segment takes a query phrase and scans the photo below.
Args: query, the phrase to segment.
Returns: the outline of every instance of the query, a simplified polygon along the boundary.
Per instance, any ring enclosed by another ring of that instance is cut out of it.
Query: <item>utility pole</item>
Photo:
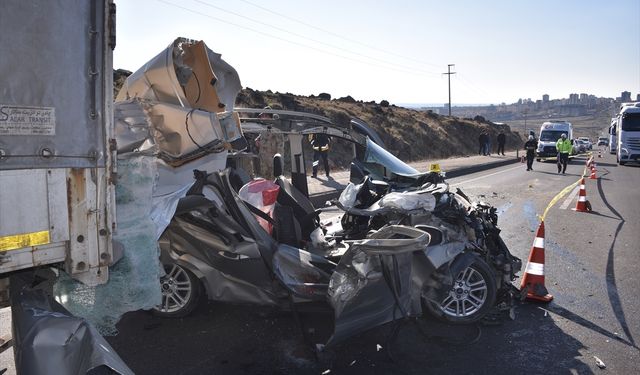
[[[449,102],[449,116],[451,116],[451,87],[450,78],[452,74],[456,74],[455,72],[451,72],[451,67],[456,65],[454,64],[448,64],[448,72],[446,73],[441,73],[448,75],[448,84]]]

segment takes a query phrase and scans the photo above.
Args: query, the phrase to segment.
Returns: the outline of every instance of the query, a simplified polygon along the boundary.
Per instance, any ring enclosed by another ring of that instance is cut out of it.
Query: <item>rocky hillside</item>
[[[337,124],[347,124],[352,117],[358,117],[372,126],[381,137],[390,151],[402,160],[411,161],[473,155],[478,153],[478,137],[484,130],[490,134],[495,149],[497,135],[501,130],[505,132],[507,139],[507,150],[522,146],[524,139],[518,132],[512,132],[508,125],[496,125],[479,116],[473,118],[462,118],[437,115],[429,111],[420,111],[398,107],[383,100],[381,103],[359,101],[349,96],[332,100],[330,93],[322,93],[316,96],[299,96],[287,93],[276,93],[269,91],[260,91],[245,87],[238,96],[235,107],[263,108],[269,106],[274,109],[301,111],[326,116]],[[331,162],[332,168],[347,168],[351,159],[350,147],[332,147]],[[117,69],[114,73],[114,90],[117,92],[130,72]]]
[[[511,131],[508,125],[496,125],[478,116],[474,119],[442,116],[429,111],[420,111],[395,106],[383,101],[379,103],[358,101],[348,96],[343,98],[333,99],[326,93],[308,97],[295,95],[260,91],[244,88],[236,101],[236,107],[253,107],[261,108],[267,105],[274,109],[285,109],[312,113],[329,117],[336,124],[347,124],[352,117],[357,117],[368,123],[379,133],[389,150],[403,160],[410,161],[472,155],[478,152],[478,138],[481,132],[486,131],[490,134],[495,148],[497,135],[501,130],[505,132],[507,149],[513,149],[522,145],[524,140],[519,133]],[[344,166],[343,162],[334,158],[334,162],[340,166]]]

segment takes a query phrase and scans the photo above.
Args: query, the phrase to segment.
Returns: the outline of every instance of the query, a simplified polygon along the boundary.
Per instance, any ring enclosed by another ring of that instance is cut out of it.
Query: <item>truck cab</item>
[[[551,122],[544,122],[540,129],[540,137],[538,141],[538,148],[536,151],[536,156],[539,162],[541,158],[552,157],[557,157],[556,141],[560,139],[562,134],[566,134],[568,139],[573,139],[572,124],[565,121],[553,121]]]
[[[618,118],[618,125],[616,131],[617,144],[616,151],[616,159],[619,164],[623,165],[630,161],[638,161],[640,158],[640,102],[635,103],[626,103],[622,105]]]

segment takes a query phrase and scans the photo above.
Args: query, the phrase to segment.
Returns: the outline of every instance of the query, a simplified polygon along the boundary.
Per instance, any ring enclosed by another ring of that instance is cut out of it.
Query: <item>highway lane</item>
[[[546,235],[545,248],[546,264],[545,269],[547,289],[556,297],[547,307],[552,322],[543,324],[535,334],[539,335],[547,329],[547,325],[553,324],[581,343],[580,356],[572,360],[558,356],[555,360],[567,362],[579,361],[595,369],[594,355],[602,359],[612,371],[619,373],[637,373],[639,366],[638,342],[640,338],[640,304],[638,300],[640,261],[640,203],[638,189],[640,185],[640,166],[617,167],[613,156],[604,153],[602,158],[597,158],[597,180],[586,179],[587,198],[593,207],[593,213],[575,212],[577,188],[558,202],[548,213],[545,222]],[[572,161],[565,175],[558,175],[554,163],[534,163],[534,172],[527,172],[524,166],[500,168],[482,176],[467,176],[450,180],[451,186],[462,185],[464,191],[473,197],[485,199],[500,208],[499,222],[504,239],[512,252],[526,261],[538,224],[536,216],[541,214],[555,194],[578,179],[584,164],[581,158]],[[553,353],[559,349],[552,344]],[[539,370],[548,370],[543,365]]]
[[[495,374],[532,373],[596,373],[600,371],[593,356],[601,358],[611,373],[639,373],[640,305],[638,301],[640,258],[638,254],[640,206],[637,187],[640,182],[640,167],[617,167],[607,154],[598,168],[598,180],[587,180],[587,197],[595,210],[592,214],[573,212],[577,199],[561,199],[546,216],[546,285],[555,298],[551,304],[522,303],[516,307],[516,320],[506,320],[497,325],[452,327],[427,319],[403,326],[394,340],[391,335],[393,325],[388,325],[365,333],[327,350],[316,360],[304,342],[291,314],[261,308],[204,303],[190,317],[174,320],[158,319],[144,312],[128,313],[118,326],[120,335],[107,339],[137,374],[263,373],[318,374],[331,369],[331,374],[361,374],[490,373]],[[578,179],[583,170],[584,160],[574,160],[564,176],[555,173],[555,163],[534,163],[534,172],[527,172],[524,164],[513,165],[448,180],[453,188],[459,187],[472,198],[483,199],[499,208],[499,222],[504,240],[514,254],[526,261],[538,223],[537,217],[555,194]],[[303,314],[303,321],[312,339],[322,338],[330,326],[330,319],[320,314]]]

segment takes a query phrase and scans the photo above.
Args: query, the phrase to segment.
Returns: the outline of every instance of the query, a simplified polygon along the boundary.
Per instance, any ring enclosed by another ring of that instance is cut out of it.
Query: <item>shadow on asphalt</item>
[[[250,307],[208,302],[200,305],[191,316],[179,319],[162,319],[141,311],[126,314],[117,326],[120,332],[118,336],[107,338],[109,342],[135,373],[140,375],[165,373],[178,374],[320,374],[330,370],[330,374],[391,374],[470,373],[511,374],[518,373],[589,374],[593,372],[580,352],[586,349],[579,340],[565,333],[564,329],[557,326],[554,317],[535,305],[524,303],[516,307],[516,320],[506,318],[498,325],[476,325],[452,326],[430,318],[421,318],[408,320],[399,325],[392,323],[373,329],[317,353],[305,342],[292,314],[262,307]],[[311,343],[327,339],[331,333],[333,321],[331,314],[303,313],[300,318]],[[596,326],[557,307],[554,312],[592,327]]]
[[[590,211],[587,213],[598,216],[612,219],[616,220],[620,220],[620,218],[618,217],[606,215],[600,213],[596,211]]]
[[[629,328],[618,292],[616,282],[614,262],[614,248],[620,232],[625,223],[624,219],[620,214],[608,201],[603,189],[602,184],[603,179],[598,179],[597,182],[598,192],[604,204],[620,221],[615,231],[611,245],[608,251],[606,271],[607,291],[610,303],[615,315],[623,330],[633,347],[637,348],[636,344]],[[604,177],[611,172],[605,170],[605,173],[600,177]]]
[[[333,187],[331,188],[339,189],[343,189],[347,186],[339,182],[332,177],[331,176],[329,177],[320,177],[316,178],[310,177],[313,179],[318,181],[324,186]]]

